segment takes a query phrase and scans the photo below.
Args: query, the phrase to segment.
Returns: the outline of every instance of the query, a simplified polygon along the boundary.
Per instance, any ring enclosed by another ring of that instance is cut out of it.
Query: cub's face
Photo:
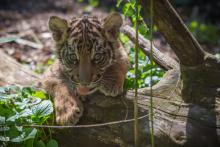
[[[122,20],[121,16],[117,13],[113,13],[104,19],[100,20],[95,17],[89,17],[85,16],[81,18],[76,18],[70,21],[69,23],[64,19],[54,16],[51,17],[49,21],[49,27],[52,32],[54,40],[56,41],[57,46],[57,50],[58,56],[63,66],[65,73],[69,78],[73,82],[77,85],[85,86],[90,88],[94,88],[102,78],[104,73],[106,69],[114,63],[115,52],[119,46],[118,38],[118,33],[119,29],[122,24]]]

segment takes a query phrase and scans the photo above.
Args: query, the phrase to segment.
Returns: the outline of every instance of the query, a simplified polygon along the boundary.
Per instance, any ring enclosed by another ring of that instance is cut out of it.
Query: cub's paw
[[[115,97],[123,93],[123,89],[122,86],[113,85],[115,86],[113,86],[107,85],[103,86],[101,86],[99,90],[104,94],[107,96],[110,96]]]
[[[79,120],[80,116],[81,117],[83,113],[83,108],[82,103],[78,101],[77,103],[73,98],[70,99],[62,100],[61,98],[61,101],[64,101],[59,104],[55,106],[56,112],[56,122],[59,124],[64,125],[68,125],[72,124],[72,125],[76,124]]]

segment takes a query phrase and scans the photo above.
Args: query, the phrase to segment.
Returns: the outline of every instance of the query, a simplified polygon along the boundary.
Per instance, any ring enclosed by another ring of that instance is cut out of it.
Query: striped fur
[[[59,124],[76,124],[83,113],[83,105],[79,98],[78,94],[80,94],[78,89],[81,86],[87,87],[89,90],[88,94],[98,90],[104,94],[110,96],[116,96],[121,93],[122,93],[125,76],[129,65],[127,53],[119,41],[117,36],[119,28],[122,24],[122,20],[119,14],[114,13],[103,19],[99,19],[96,17],[91,17],[85,16],[81,18],[74,18],[69,23],[65,20],[56,16],[52,16],[49,21],[49,27],[56,43],[58,58],[44,74],[39,84],[43,88],[54,98],[54,104],[56,115],[56,122]]]
[[[57,51],[59,59],[62,65],[63,72],[74,85],[81,85],[89,88],[93,91],[99,90],[106,95],[115,96],[119,94],[123,91],[123,84],[128,65],[128,57],[126,52],[118,39],[118,35],[119,28],[121,24],[114,26],[116,23],[121,21],[116,19],[116,22],[110,20],[100,19],[96,17],[83,16],[79,18],[73,18],[68,24],[68,28],[66,29],[67,37],[65,38],[57,36],[57,38],[62,38],[63,40],[61,43],[58,39],[57,47]],[[116,65],[120,66],[118,70],[124,69],[122,71],[112,71],[108,71],[108,68],[116,67],[114,66]],[[62,34],[63,27],[59,32],[55,32],[60,28],[55,28],[54,31],[51,28],[53,35]],[[64,20],[60,19],[57,26],[65,26]],[[119,77],[117,72],[122,72]],[[113,24],[105,24],[105,22],[109,22]],[[116,85],[118,80],[120,85]],[[120,18],[117,13],[116,17]],[[103,26],[111,26],[107,28]],[[122,62],[125,65],[121,65]],[[119,81],[118,78],[122,78]]]

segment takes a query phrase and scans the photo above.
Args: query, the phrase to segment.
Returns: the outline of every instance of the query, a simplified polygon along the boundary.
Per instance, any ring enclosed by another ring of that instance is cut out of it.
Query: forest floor
[[[35,0],[27,1],[19,1],[15,3],[10,3],[10,0],[4,4],[3,8],[0,8],[0,38],[3,38],[9,41],[8,43],[0,43],[0,49],[18,61],[37,73],[40,74],[50,65],[52,64],[55,58],[55,47],[53,42],[47,25],[49,17],[53,15],[57,15],[67,19],[69,19],[74,16],[80,16],[85,13],[102,17],[106,16],[108,11],[106,8],[94,8],[90,6],[84,4],[80,4],[73,1],[69,1],[67,0],[63,1],[59,0],[54,1],[46,0],[47,1],[40,0],[36,2]],[[163,52],[165,52],[171,56],[176,58],[169,46],[164,39],[159,33],[155,33],[155,37],[154,42],[155,46],[159,48]],[[219,52],[219,50],[215,51],[218,46],[206,45],[204,47],[211,52]]]
[[[55,58],[55,48],[54,43],[52,39],[51,34],[48,29],[48,21],[50,16],[55,15],[60,16],[67,19],[71,19],[71,17],[83,15],[83,13],[91,13],[91,15],[96,15],[102,17],[106,15],[106,10],[96,9],[95,10],[91,7],[76,3],[68,3],[64,4],[62,3],[58,3],[54,6],[47,6],[50,5],[46,3],[44,4],[38,4],[34,3],[33,5],[39,5],[32,8],[32,5],[27,4],[26,5],[23,11],[18,5],[14,7],[10,5],[10,8],[0,9],[0,37],[2,42],[9,41],[6,43],[0,43],[0,49],[24,65],[28,66],[28,68],[40,74],[52,63]]]

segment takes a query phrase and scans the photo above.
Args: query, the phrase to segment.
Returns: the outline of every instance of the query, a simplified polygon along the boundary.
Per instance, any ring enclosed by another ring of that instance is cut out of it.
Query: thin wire
[[[135,90],[134,107],[134,120],[135,118],[134,127],[134,137],[135,147],[139,146],[138,145],[138,118],[137,120],[138,116],[138,90],[137,92],[138,88],[138,56],[139,48],[138,35],[139,37],[138,32],[138,21],[139,17],[138,12],[138,0],[136,0],[135,7],[136,23],[136,34],[135,51],[135,82],[134,80],[135,86]]]
[[[151,63],[150,76],[151,74],[150,79],[150,116],[149,114],[150,120],[150,133],[151,147],[152,147],[156,146],[154,144],[154,122],[153,118],[154,120],[153,105],[153,93],[152,89],[153,81],[152,77],[153,71],[152,69],[153,65],[153,0],[151,0],[150,3],[150,22],[151,20],[150,27],[150,59]]]
[[[133,119],[122,120],[109,122],[105,123],[97,124],[81,125],[68,125],[64,126],[54,125],[24,125],[26,124],[18,125],[17,123],[17,126],[29,127],[40,128],[50,128],[57,129],[72,128],[91,128],[105,126],[113,125],[118,124],[131,122],[135,121],[134,117]],[[149,116],[149,114],[145,115],[144,115],[136,119],[140,120],[145,118]],[[0,127],[1,127],[5,125],[0,125]]]

